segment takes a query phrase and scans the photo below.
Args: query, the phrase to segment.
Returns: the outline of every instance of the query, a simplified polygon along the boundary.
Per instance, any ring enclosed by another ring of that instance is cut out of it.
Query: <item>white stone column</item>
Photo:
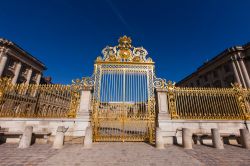
[[[233,67],[233,69],[234,75],[236,79],[237,83],[241,83],[237,70],[233,57],[231,62]]]
[[[237,54],[233,55],[236,57],[234,57],[235,59],[235,63],[238,69],[239,74],[241,82],[239,83],[244,87],[246,87],[245,81],[243,75],[242,70],[241,72],[241,68],[238,61],[239,56],[238,58]]]
[[[0,64],[0,78],[2,76],[4,69],[6,65],[7,60],[7,56],[5,54],[4,56],[2,52]]]
[[[26,84],[29,84],[30,82],[30,81],[32,74],[32,69],[31,67],[28,71],[26,80]]]
[[[12,83],[15,84],[16,84],[17,80],[19,76],[22,65],[20,61],[19,63],[17,63],[15,70],[13,80],[12,78]]]
[[[37,74],[36,84],[39,85],[40,83],[41,78],[41,74],[39,74],[41,73]]]
[[[239,62],[242,72],[246,85],[247,88],[250,88],[250,79],[245,65],[242,58],[241,59],[240,57]]]

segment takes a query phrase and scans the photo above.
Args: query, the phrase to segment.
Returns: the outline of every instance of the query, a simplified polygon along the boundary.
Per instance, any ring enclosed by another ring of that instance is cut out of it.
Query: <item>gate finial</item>
[[[124,36],[119,38],[118,43],[118,45],[116,46],[110,47],[112,46],[106,46],[102,51],[103,57],[99,56],[96,60],[97,63],[114,63],[118,62],[129,63],[143,63],[154,64],[154,63],[151,58],[146,58],[146,57],[148,54],[147,50],[142,47],[136,47],[132,46],[132,42],[131,38],[124,35]]]
[[[121,49],[129,49],[133,46],[131,46],[132,41],[130,37],[127,37],[125,34],[124,36],[119,38],[118,42],[119,42],[118,48]]]

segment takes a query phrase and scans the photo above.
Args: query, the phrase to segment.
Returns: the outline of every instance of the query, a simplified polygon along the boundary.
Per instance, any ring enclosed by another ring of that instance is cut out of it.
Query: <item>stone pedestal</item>
[[[79,111],[77,113],[77,118],[80,119],[88,119],[89,121],[89,116],[90,112],[89,112],[91,104],[91,98],[92,96],[90,88],[89,90],[86,89],[81,92],[80,103]]]
[[[17,148],[28,148],[31,144],[32,138],[33,126],[26,126],[20,141],[19,143],[19,147]]]
[[[191,130],[187,128],[183,128],[182,131],[182,144],[185,150],[186,149],[192,149],[192,134]]]
[[[161,119],[170,119],[170,114],[168,110],[167,94],[166,89],[157,88],[156,90],[157,92],[157,102],[159,115],[158,118]]]
[[[241,143],[243,148],[250,149],[250,134],[248,130],[246,129],[240,129],[240,135]]]
[[[164,142],[163,137],[161,131],[161,130],[158,126],[156,129],[156,148],[159,149],[164,149]]]
[[[156,89],[157,95],[157,100],[156,98],[157,104],[157,108],[156,112],[158,112],[158,125],[161,130],[161,137],[163,140],[163,144],[173,144],[174,140],[173,142],[174,135],[172,131],[169,132],[165,130],[165,129],[170,127],[168,122],[167,124],[167,122],[171,120],[171,117],[168,110],[167,94],[167,90],[164,88],[158,88]]]
[[[64,143],[64,134],[66,131],[65,127],[63,126],[59,126],[57,130],[55,138],[53,143],[53,147],[51,148],[57,149],[61,149],[63,147]]]
[[[211,131],[212,135],[212,139],[213,147],[217,149],[224,149],[224,145],[222,140],[220,136],[219,130],[216,128],[212,128]]]
[[[92,147],[92,141],[93,143],[92,134],[92,126],[88,126],[86,129],[84,141],[84,148],[88,148],[87,149]]]

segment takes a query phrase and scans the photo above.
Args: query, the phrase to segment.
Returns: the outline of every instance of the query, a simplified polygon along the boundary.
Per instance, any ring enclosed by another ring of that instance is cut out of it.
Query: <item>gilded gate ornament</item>
[[[76,114],[80,104],[80,93],[83,88],[84,84],[84,81],[79,79],[75,79],[77,80],[72,80],[71,89],[71,100],[70,105],[69,112],[67,116],[70,118],[75,118],[76,116]]]
[[[177,115],[176,104],[176,99],[174,91],[176,89],[175,84],[175,82],[169,81],[168,80],[166,87],[168,91],[166,92],[168,92],[168,96],[169,110],[172,119],[178,119],[179,117],[178,113]]]
[[[238,103],[241,109],[243,110],[246,120],[249,120],[250,118],[250,112],[249,107],[247,110],[247,106],[249,105],[249,102],[246,100],[247,96],[246,97],[247,92],[246,94],[247,89],[243,89],[241,84],[237,83],[233,83],[235,84],[231,84],[233,88],[233,89],[236,93]]]
[[[147,58],[145,57],[149,54],[148,53],[143,47],[133,47],[131,38],[126,36],[122,36],[124,37],[119,38],[118,42],[119,42],[118,46],[114,46],[114,47],[107,46],[102,50],[103,58],[100,56],[97,57],[96,62],[119,62],[138,63],[153,63],[152,59],[151,58]]]

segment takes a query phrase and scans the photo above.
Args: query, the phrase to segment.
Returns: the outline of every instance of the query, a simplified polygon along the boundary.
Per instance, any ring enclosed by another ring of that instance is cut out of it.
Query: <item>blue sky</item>
[[[101,50],[107,45],[116,45],[119,37],[125,35],[132,37],[134,46],[142,46],[148,50],[150,56],[156,63],[156,72],[158,77],[162,77],[168,80],[178,81],[194,71],[207,60],[210,59],[225,49],[235,45],[240,45],[250,42],[250,13],[249,8],[250,4],[250,0],[227,0],[223,1],[215,0],[184,0],[180,1],[156,0],[152,1],[134,0],[102,0],[104,1],[92,0],[87,1],[81,0],[37,0],[33,1],[29,0],[0,0],[0,36],[11,40],[46,64],[48,69],[44,74],[52,76],[53,82],[66,84],[71,82],[72,79],[91,75],[93,71],[93,66],[95,58],[101,54]]]

